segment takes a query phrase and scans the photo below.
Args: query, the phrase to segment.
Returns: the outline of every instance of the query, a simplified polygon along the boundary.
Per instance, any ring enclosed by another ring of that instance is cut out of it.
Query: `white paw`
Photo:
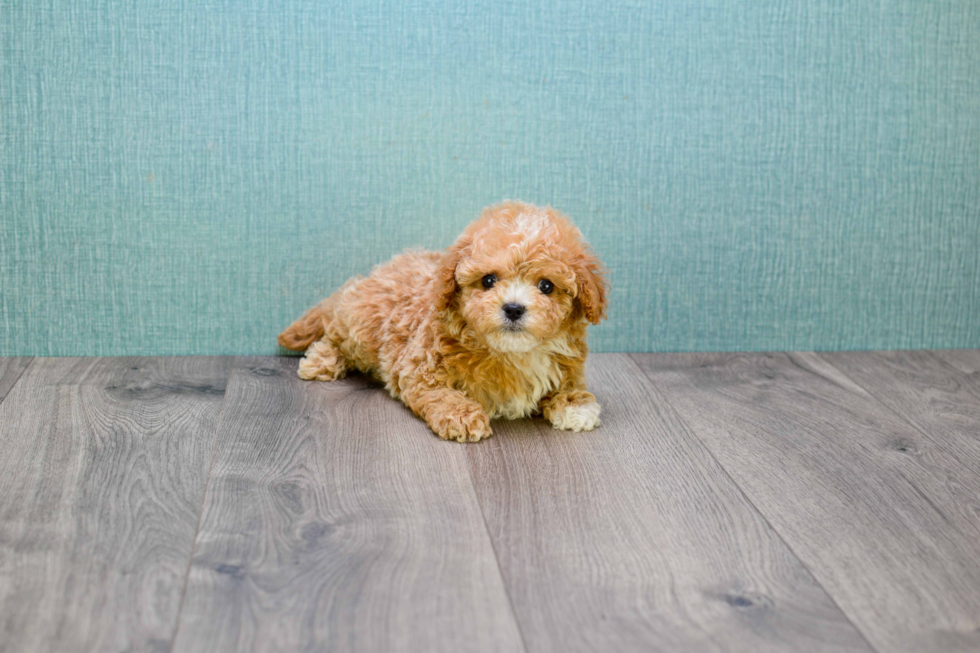
[[[570,405],[553,415],[551,422],[555,429],[568,430],[577,432],[594,430],[600,423],[600,405],[594,401],[579,405]]]

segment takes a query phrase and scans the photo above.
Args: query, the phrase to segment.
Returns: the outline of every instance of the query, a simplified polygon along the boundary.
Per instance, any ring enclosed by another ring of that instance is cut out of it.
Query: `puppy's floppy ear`
[[[604,277],[605,270],[602,265],[590,250],[585,249],[574,259],[573,266],[579,291],[577,299],[580,303],[587,320],[593,324],[597,324],[606,317],[607,296],[608,286]]]
[[[449,307],[457,290],[457,285],[455,277],[456,269],[465,247],[469,245],[469,240],[461,237],[444,253],[440,261],[439,266],[435,274],[435,293],[434,302],[436,310],[441,311]]]

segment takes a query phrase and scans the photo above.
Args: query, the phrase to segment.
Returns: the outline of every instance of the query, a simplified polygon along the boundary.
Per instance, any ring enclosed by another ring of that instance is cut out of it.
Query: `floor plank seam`
[[[880,397],[864,384],[860,383],[831,361],[817,353],[817,354],[824,362],[832,367],[843,376],[865,391],[873,402],[903,423],[935,445],[944,446],[945,443],[939,441],[930,433],[899,413],[879,398]],[[963,376],[961,371],[944,364],[944,366],[957,376]],[[942,363],[944,362],[937,357],[930,357]]]
[[[17,386],[20,381],[25,375],[26,373],[34,364],[36,357],[30,357],[27,363],[19,373],[7,391],[0,399],[0,405],[4,401]]]
[[[849,375],[840,367],[818,353],[819,357],[843,376],[862,389],[867,393],[870,400],[893,416],[902,423],[936,446],[942,447],[944,443],[936,439],[932,434],[901,414],[886,403],[865,384],[858,382],[853,376]],[[958,532],[963,533],[961,529],[954,526],[944,512],[910,480],[902,474],[903,479],[949,526]],[[961,377],[963,372],[947,364],[939,358],[930,354],[930,358],[939,363],[954,376]],[[950,451],[951,457],[965,466],[969,466],[956,456],[954,451]]]
[[[830,601],[847,620],[861,637],[870,649],[879,653],[885,653],[872,644],[867,635],[855,622],[852,616],[847,613],[833,595],[814,573],[810,566],[804,561],[770,520],[719,460],[698,434],[690,426],[667,396],[663,394],[663,401],[674,411],[676,418],[681,424],[696,440],[710,458],[733,484],[748,503],[798,561],[811,577],[814,583],[822,589]],[[656,387],[654,381],[647,374],[631,352],[628,356],[630,361],[650,384]]]
[[[964,378],[968,381],[966,385],[970,388],[971,394],[976,394],[974,390],[976,386],[972,382],[972,378],[970,374],[954,366],[942,357],[935,354],[936,351],[944,351],[942,350],[922,350],[926,355],[945,369],[949,370],[951,374],[959,378]]]
[[[473,476],[473,471],[470,465],[464,449],[463,457],[474,498],[483,524],[485,533],[494,556],[494,560],[504,593],[507,599],[514,622],[521,639],[522,646],[525,653],[529,653],[530,649],[528,649],[525,636],[519,619],[517,618],[516,611],[506,580],[503,575],[499,556],[493,538],[490,533],[485,512],[477,494],[476,482]],[[479,446],[481,445],[463,445],[465,446]],[[482,443],[484,446],[488,443]]]
[[[228,390],[237,367],[234,362],[229,366],[229,370],[225,385],[225,389],[222,399],[221,410],[215,425],[212,447],[204,489],[202,493],[197,523],[179,600],[174,628],[171,638],[169,653],[173,653],[179,631],[184,604],[189,582],[189,576],[191,572],[201,526],[203,519],[203,513],[210,485],[220,429],[224,420]]]

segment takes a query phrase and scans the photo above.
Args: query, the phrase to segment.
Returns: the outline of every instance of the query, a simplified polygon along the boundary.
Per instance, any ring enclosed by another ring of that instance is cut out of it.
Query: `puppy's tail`
[[[311,343],[320,339],[325,333],[326,325],[332,317],[333,311],[332,302],[328,299],[313,307],[278,335],[278,343],[289,350],[302,351],[307,349]]]

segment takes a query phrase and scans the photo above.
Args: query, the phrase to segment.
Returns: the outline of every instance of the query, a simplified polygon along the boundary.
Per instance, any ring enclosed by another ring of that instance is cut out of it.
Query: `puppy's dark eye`
[[[543,294],[548,295],[552,293],[554,286],[551,281],[546,279],[539,280],[538,287]]]
[[[482,279],[482,284],[485,289],[489,289],[493,287],[497,281],[497,277],[493,274],[486,274]]]

